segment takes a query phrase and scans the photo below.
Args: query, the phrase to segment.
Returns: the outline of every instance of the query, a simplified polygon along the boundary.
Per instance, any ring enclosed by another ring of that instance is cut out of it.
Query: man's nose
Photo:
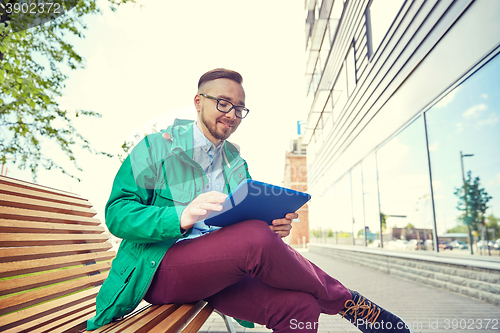
[[[236,114],[236,109],[234,108],[232,108],[229,112],[225,113],[225,117],[226,117],[232,120],[236,118],[235,112]]]

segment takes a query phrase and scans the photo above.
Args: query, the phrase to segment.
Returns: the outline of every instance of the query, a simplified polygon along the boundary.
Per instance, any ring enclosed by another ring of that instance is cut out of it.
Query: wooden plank
[[[47,233],[52,234],[56,233],[60,234],[67,233],[76,233],[99,234],[105,232],[104,228],[100,226],[93,226],[73,224],[51,223],[45,223],[28,221],[0,219],[0,233]]]
[[[19,326],[23,324],[62,310],[89,300],[93,300],[94,302],[100,287],[97,287],[85,290],[78,293],[61,298],[42,304],[16,312],[5,315],[0,317],[0,332],[10,328]]]
[[[88,331],[86,332],[99,333],[107,333],[113,330],[119,330],[129,326],[131,323],[145,314],[163,305],[152,305],[143,300],[139,304],[135,310],[121,319],[101,327],[93,331]],[[175,306],[175,309],[179,307],[178,305],[169,304],[169,306]]]
[[[56,257],[43,259],[30,260],[7,263],[0,263],[0,278],[44,271],[64,267],[69,267],[81,264],[86,264],[94,262],[109,260],[115,257],[115,252],[111,251],[107,251],[105,252],[89,253],[67,256]]]
[[[80,216],[50,212],[36,211],[28,209],[16,208],[12,207],[0,206],[0,218],[7,219],[19,220],[36,221],[42,222],[63,223],[69,223],[87,225],[93,225],[97,226],[101,223],[98,219]]]
[[[149,309],[131,317],[129,317],[107,331],[105,333],[138,332],[149,332],[152,327],[153,327],[179,309],[181,305],[175,304],[167,304],[165,305],[155,305],[150,307]]]
[[[58,245],[71,244],[94,243],[106,242],[109,238],[109,236],[105,234],[33,234],[11,233],[0,233],[0,247],[18,247],[29,246],[34,244],[41,245]]]
[[[172,314],[167,317],[153,328],[143,332],[154,333],[172,333],[177,332],[193,317],[205,306],[206,302],[200,300],[197,304],[184,304]]]
[[[5,333],[11,333],[23,331],[27,331],[32,332],[32,330],[38,329],[42,327],[46,330],[48,324],[52,323],[63,318],[67,318],[72,315],[81,311],[88,311],[89,307],[91,311],[95,311],[95,299],[89,299],[73,305],[68,307],[62,308],[61,310],[57,311],[52,314],[32,320],[21,325],[17,325],[10,329],[2,331]],[[77,325],[78,324],[82,321],[78,321]]]
[[[0,176],[0,185],[6,184],[4,185],[14,186],[22,188],[36,190],[41,192],[53,194],[57,194],[63,196],[86,200],[77,194],[48,187],[46,186],[36,184],[20,180],[4,176]]]
[[[97,213],[94,209],[74,205],[70,205],[65,203],[56,203],[48,201],[30,198],[22,197],[14,195],[8,194],[4,194],[0,193],[0,206],[4,206],[29,209],[39,211],[43,211],[59,213],[73,215],[89,217],[94,217]]]
[[[46,325],[34,330],[30,330],[30,333],[53,333],[57,332],[59,333],[71,331],[74,332],[76,327],[80,326],[84,322],[92,317],[96,314],[95,308],[94,307],[90,308],[86,308],[74,313],[54,321],[50,322]]]
[[[9,194],[27,198],[38,199],[46,201],[79,206],[89,208],[93,206],[88,200],[84,199],[58,195],[40,191],[13,186],[2,184],[0,184],[0,193]]]
[[[203,325],[207,320],[213,311],[213,309],[210,305],[206,304],[204,308],[196,315],[182,331],[182,333],[194,333],[198,332]]]
[[[113,247],[108,241],[104,243],[97,243],[79,244],[65,245],[43,246],[16,247],[12,248],[0,248],[0,263],[5,262],[38,259],[74,254],[107,251]]]
[[[0,296],[1,296],[40,287],[45,286],[86,276],[107,271],[109,271],[111,267],[111,261],[77,267],[65,270],[59,270],[36,275],[32,275],[11,279],[4,280],[0,281]]]
[[[54,285],[24,293],[3,298],[0,304],[0,315],[14,311],[55,298],[73,293],[102,283],[108,275],[107,271],[106,273],[91,276],[75,280],[61,284]]]

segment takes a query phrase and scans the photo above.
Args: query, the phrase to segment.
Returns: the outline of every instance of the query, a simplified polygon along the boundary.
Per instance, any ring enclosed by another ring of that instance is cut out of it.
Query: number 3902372
[[[36,3],[14,3],[8,2],[10,3],[5,4],[5,10],[7,14],[13,14],[11,13],[18,14],[20,13],[25,14],[51,14],[49,13],[58,14],[62,14],[63,11],[59,3],[42,2]]]

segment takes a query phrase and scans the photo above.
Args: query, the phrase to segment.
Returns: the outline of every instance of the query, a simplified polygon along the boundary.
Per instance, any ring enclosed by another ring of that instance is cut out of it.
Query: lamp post
[[[468,211],[468,209],[466,195],[466,185],[464,171],[463,158],[466,157],[471,157],[475,155],[473,154],[463,154],[461,150],[460,152],[460,156],[461,168],[463,184],[464,197],[465,207],[465,214],[467,217]],[[470,226],[467,223],[468,236],[470,248],[470,253],[473,254],[473,238],[472,238]]]

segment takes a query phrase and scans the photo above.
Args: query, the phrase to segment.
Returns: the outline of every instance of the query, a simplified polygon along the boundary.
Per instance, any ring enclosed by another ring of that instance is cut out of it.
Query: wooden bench
[[[87,320],[95,314],[95,298],[111,267],[111,261],[116,254],[99,220],[95,218],[96,212],[89,201],[74,194],[6,177],[0,175],[0,332],[85,332]],[[205,302],[201,301],[195,304],[184,304],[150,305],[143,301],[136,311],[121,320],[92,331],[101,333],[122,332],[191,332],[197,332],[214,310]],[[228,330],[235,332],[231,322],[224,316]]]

